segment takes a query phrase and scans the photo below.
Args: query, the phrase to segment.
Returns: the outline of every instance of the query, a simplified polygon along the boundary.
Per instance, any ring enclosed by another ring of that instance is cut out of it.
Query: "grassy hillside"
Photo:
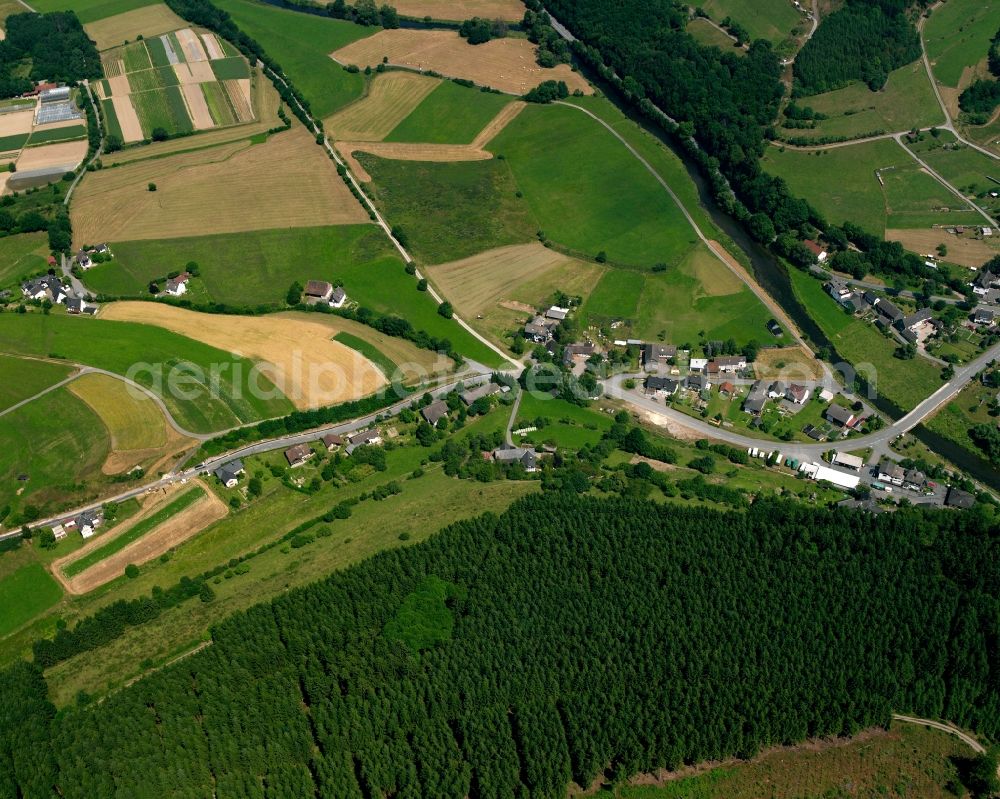
[[[23,359],[0,354],[0,411],[34,395],[70,375],[71,368],[62,364]]]
[[[453,144],[470,144],[476,136],[497,113],[512,100],[509,96],[485,92],[472,88],[463,87],[451,81],[443,81],[397,126],[390,132],[384,141]]]

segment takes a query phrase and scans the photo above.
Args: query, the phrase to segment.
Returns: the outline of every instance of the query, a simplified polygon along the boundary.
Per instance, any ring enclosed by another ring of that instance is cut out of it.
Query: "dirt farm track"
[[[197,234],[230,233],[273,227],[279,215],[283,227],[305,227],[369,222],[368,216],[336,173],[335,167],[301,125],[290,130],[270,137],[265,143],[252,145],[246,140],[201,150],[138,162],[95,172],[82,183],[72,206],[72,222],[77,243],[97,241],[122,241],[169,238]],[[155,184],[155,191],[150,191],[147,184]]]

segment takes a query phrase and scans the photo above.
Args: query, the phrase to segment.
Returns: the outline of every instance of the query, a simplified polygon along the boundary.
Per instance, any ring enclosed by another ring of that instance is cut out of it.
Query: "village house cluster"
[[[41,277],[30,279],[21,284],[22,295],[25,299],[43,302],[47,301],[55,305],[64,304],[68,313],[76,315],[80,314],[95,315],[98,309],[96,304],[90,303],[81,298],[70,296],[70,288],[64,285],[60,278],[54,275],[46,275]]]

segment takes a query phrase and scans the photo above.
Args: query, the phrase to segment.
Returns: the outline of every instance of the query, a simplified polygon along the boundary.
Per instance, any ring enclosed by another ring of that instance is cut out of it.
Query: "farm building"
[[[325,302],[329,302],[333,291],[333,286],[329,282],[316,280],[309,280],[306,285],[304,292],[305,301],[309,304],[316,304]]]
[[[552,320],[561,321],[565,319],[569,312],[569,308],[564,308],[557,306],[551,306],[545,313],[545,317]]]
[[[338,286],[334,288],[330,295],[329,302],[330,306],[334,308],[339,308],[343,306],[347,298],[346,293],[343,288]]]
[[[860,477],[852,475],[848,475],[820,464],[812,464],[808,466],[815,467],[802,470],[809,476],[818,481],[823,480],[841,488],[850,489],[856,488],[860,482]]]
[[[831,404],[824,413],[825,418],[829,421],[841,427],[849,427],[856,419],[855,414],[848,409],[836,404]]]
[[[19,191],[42,186],[61,180],[66,173],[74,170],[79,163],[72,162],[58,165],[19,171],[11,174],[7,182],[7,189],[11,191]]]
[[[164,292],[172,296],[180,296],[186,293],[187,289],[187,284],[191,276],[186,271],[173,278],[169,278],[166,282]]]
[[[527,473],[536,471],[537,465],[537,457],[534,450],[520,447],[504,447],[493,451],[493,461],[503,464],[521,463]]]
[[[53,102],[66,101],[70,99],[71,93],[70,87],[53,87],[43,89],[39,91],[39,99],[41,103],[48,103]]]
[[[653,370],[668,365],[668,360],[677,356],[677,347],[673,345],[646,343],[643,347],[642,357],[643,361],[643,367],[647,370]]]
[[[864,459],[858,456],[852,455],[848,453],[837,452],[832,460],[833,464],[846,467],[855,471],[860,471],[864,465]]]

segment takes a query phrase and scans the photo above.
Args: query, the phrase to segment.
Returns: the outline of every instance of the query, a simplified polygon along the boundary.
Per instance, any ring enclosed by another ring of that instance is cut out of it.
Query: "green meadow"
[[[378,367],[388,379],[392,379],[399,367],[383,353],[369,342],[350,333],[340,332],[333,336],[334,340],[358,352]]]
[[[925,47],[937,80],[948,87],[957,87],[965,69],[985,60],[991,39],[1000,26],[1000,4],[986,0],[949,0],[935,7],[925,25],[923,36]]]
[[[447,80],[440,83],[384,140],[390,142],[410,142],[452,144],[470,144],[476,136],[512,99],[507,95],[497,94],[463,86]]]
[[[87,480],[98,474],[110,450],[110,437],[102,420],[82,401],[65,388],[60,388],[0,417],[0,508],[9,505],[16,509],[29,504],[42,509],[58,503],[62,507],[68,502],[92,498]]]
[[[47,265],[48,244],[47,233],[37,232],[7,236],[0,239],[0,288],[12,287],[27,277],[45,272]]]
[[[571,107],[529,105],[490,143],[489,148],[496,156],[505,158],[541,229],[552,241],[593,258],[604,251],[609,261],[638,266],[651,266],[660,262],[676,265],[692,248],[697,237],[673,200],[623,144],[597,122]]]
[[[251,390],[253,362],[158,327],[132,323],[32,313],[26,315],[0,314],[0,340],[7,351],[16,354],[57,357],[127,375],[134,369],[133,379],[161,396],[173,416],[181,426],[194,432],[209,433],[249,422],[289,414],[293,409],[292,403],[274,388],[275,399],[262,399]],[[180,381],[183,391],[172,391],[169,384],[171,376]],[[259,376],[259,384],[266,389],[272,387],[265,377]],[[211,384],[213,371],[217,373],[218,391]],[[184,364],[193,364],[194,372]]]
[[[917,61],[891,72],[887,82],[879,92],[872,92],[865,83],[858,82],[841,89],[801,99],[798,104],[826,115],[828,119],[817,121],[814,129],[781,129],[782,135],[787,138],[819,139],[823,137],[862,137],[877,131],[892,132],[943,124],[944,118],[935,96],[922,61]]]
[[[0,411],[37,394],[50,386],[55,384],[66,378],[72,370],[64,364],[24,359],[0,354]]]
[[[693,17],[686,26],[686,31],[700,44],[717,47],[727,52],[742,53],[742,49],[737,48],[734,40],[724,31],[706,19],[698,17]]]
[[[607,327],[614,320],[624,320],[630,337],[664,340],[671,343],[697,345],[700,340],[725,340],[732,338],[742,345],[754,340],[763,343],[785,343],[785,338],[775,339],[765,327],[772,315],[739,279],[703,245],[699,245],[679,264],[660,273],[611,268],[607,271],[585,301],[580,314],[586,323]],[[614,336],[623,337],[620,330]]]
[[[525,435],[522,440],[535,444],[552,443],[561,448],[577,449],[598,442],[612,423],[611,417],[590,408],[582,407],[561,399],[524,391],[517,416],[516,425],[534,426],[541,420],[538,430]]]
[[[446,163],[406,161],[383,159],[361,152],[355,156],[373,178],[368,187],[393,228],[403,232],[405,246],[419,262],[434,264],[457,260],[492,248],[531,241],[539,228],[527,200],[516,196],[517,187],[507,162],[499,159]]]
[[[348,73],[329,57],[330,53],[352,42],[372,34],[374,30],[355,25],[349,22],[278,8],[249,0],[216,0],[216,5],[229,13],[238,27],[258,42],[269,56],[279,63],[296,88],[305,96],[315,117],[323,118],[352,101],[361,97],[364,90],[363,75]]]
[[[747,29],[753,39],[765,39],[776,45],[788,38],[792,32],[804,19],[804,15],[797,12],[788,0],[704,0],[699,4],[717,23],[728,16]]]
[[[958,142],[950,132],[942,130],[936,138],[927,134],[913,147],[929,165],[950,183],[968,196],[973,197],[1000,188],[996,180],[1000,180],[1000,162]],[[977,216],[974,223],[982,218]]]
[[[41,563],[30,563],[0,579],[0,639],[57,603],[62,596],[62,590]]]
[[[238,306],[282,305],[291,283],[319,279],[342,282],[350,300],[382,313],[403,316],[417,329],[448,340],[461,354],[487,364],[495,364],[498,356],[453,321],[440,316],[430,295],[416,290],[416,279],[406,273],[400,258],[380,230],[371,224],[253,231],[177,239],[126,242],[115,244],[115,260],[88,271],[88,282],[96,291],[117,296],[146,295],[148,282],[173,270],[181,270],[190,259],[200,264],[200,278],[211,300]]]

